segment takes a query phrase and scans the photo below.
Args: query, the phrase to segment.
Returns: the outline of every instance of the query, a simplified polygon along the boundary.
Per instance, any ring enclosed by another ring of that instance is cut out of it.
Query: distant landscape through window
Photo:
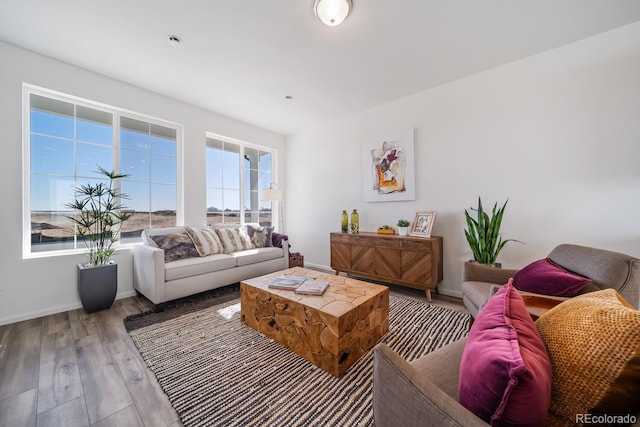
[[[85,246],[74,238],[72,225],[67,217],[74,214],[65,205],[73,200],[75,187],[99,180],[98,167],[129,175],[119,183],[122,192],[129,196],[121,203],[135,214],[122,228],[122,242],[138,242],[143,228],[175,226],[177,216],[177,179],[178,125],[150,119],[103,106],[34,90],[28,90],[28,137],[25,141],[28,160],[29,178],[28,196],[31,252],[38,252],[80,248]]]
[[[25,188],[25,232],[31,235],[24,254],[84,248],[83,242],[75,239],[72,224],[68,217],[75,213],[65,206],[74,199],[74,189],[81,185],[98,181],[104,177],[97,173],[99,167],[128,175],[119,182],[121,192],[127,196],[121,203],[134,213],[121,230],[122,243],[138,242],[142,229],[176,226],[178,216],[178,158],[181,130],[179,125],[73,97],[25,85],[25,166],[29,183]],[[259,223],[266,226],[272,224],[272,201],[260,201],[260,190],[270,188],[274,179],[274,152],[268,148],[224,138],[206,135],[206,211],[207,223]]]
[[[260,200],[260,190],[270,188],[272,182],[273,160],[273,153],[264,147],[258,147],[238,142],[227,141],[222,138],[208,137],[206,141],[207,209],[207,223],[258,223],[264,226],[272,225],[272,202]]]

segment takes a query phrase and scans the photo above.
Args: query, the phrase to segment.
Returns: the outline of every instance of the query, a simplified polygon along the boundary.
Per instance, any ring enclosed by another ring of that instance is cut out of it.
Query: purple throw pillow
[[[282,248],[282,242],[285,240],[289,241],[288,240],[288,235],[283,234],[275,232],[273,232],[272,235],[272,246]]]
[[[568,271],[555,264],[550,259],[546,258],[535,261],[519,271],[513,278],[513,284],[518,290],[546,295],[555,296],[571,297],[577,295],[591,280]]]
[[[551,385],[552,373],[550,360],[540,335],[521,297],[509,280],[488,302],[480,312],[473,324],[461,359],[459,386],[459,402],[468,409],[486,422],[495,425],[539,426],[544,424],[551,403]]]

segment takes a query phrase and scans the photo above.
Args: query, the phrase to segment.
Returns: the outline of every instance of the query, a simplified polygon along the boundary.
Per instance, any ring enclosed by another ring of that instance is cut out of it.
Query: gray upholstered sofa
[[[384,343],[377,344],[374,351],[374,384],[373,399],[375,423],[377,427],[398,426],[486,426],[485,422],[458,403],[459,368],[466,341],[465,337],[409,363],[399,356]],[[592,279],[594,283],[592,290],[613,288],[638,309],[640,294],[640,260],[630,256],[614,252],[573,245],[559,245],[549,254],[550,258],[567,269]],[[475,265],[465,271],[466,296],[465,305],[472,303],[471,310],[478,311],[489,298],[491,287],[504,284],[517,270],[498,270]]]
[[[151,237],[184,232],[185,226],[163,228],[147,229],[142,232],[143,243],[134,247],[134,289],[156,305],[244,280],[288,268],[289,258],[288,239],[279,239],[280,247],[259,247],[226,254],[220,253],[201,257],[197,256],[165,262],[164,251],[160,249]],[[233,225],[216,225],[215,227],[228,228]]]
[[[590,247],[568,244],[562,244],[553,249],[547,256],[551,261],[569,271],[591,279],[593,282],[583,289],[580,294],[607,288],[614,288],[630,303],[636,308],[640,308],[640,263],[639,259],[624,254]],[[464,304],[474,318],[488,300],[496,286],[503,285],[519,271],[515,269],[508,269],[494,268],[479,264],[468,262],[464,264],[462,288]]]

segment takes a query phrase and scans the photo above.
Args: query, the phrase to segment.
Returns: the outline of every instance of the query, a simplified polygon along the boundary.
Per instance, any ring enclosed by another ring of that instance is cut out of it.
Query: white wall
[[[2,145],[0,190],[0,233],[2,237],[0,260],[0,324],[4,324],[79,307],[80,303],[76,286],[76,264],[87,260],[81,255],[28,259],[22,259],[22,146],[21,123],[22,106],[21,89],[24,82],[179,123],[184,126],[184,162],[185,210],[184,221],[188,224],[204,224],[206,203],[205,188],[205,132],[211,132],[278,149],[278,163],[283,164],[285,143],[283,136],[194,107],[142,89],[0,42],[0,141]],[[123,250],[113,258],[119,263],[119,279],[118,298],[133,295],[131,250]]]
[[[305,254],[305,263],[325,267],[329,266],[329,232],[339,230],[341,210],[358,208],[362,229],[372,231],[381,224],[394,224],[402,216],[412,220],[417,210],[437,210],[433,234],[444,236],[444,280],[439,287],[442,293],[460,296],[462,262],[472,257],[464,236],[464,209],[475,205],[479,195],[486,204],[509,200],[503,227],[503,237],[521,240],[527,244],[508,243],[498,259],[507,267],[518,267],[544,256],[557,244],[566,242],[594,246],[640,256],[640,29],[640,22],[430,90],[287,138],[286,205],[287,230],[293,250]],[[416,201],[408,202],[365,203],[362,198],[362,143],[373,136],[407,128],[415,128]]]
[[[438,211],[433,234],[445,236],[445,277],[439,288],[445,294],[460,295],[461,262],[472,257],[463,236],[464,223],[463,210],[474,204],[480,195],[486,203],[510,199],[503,227],[503,236],[523,240],[526,244],[509,243],[499,258],[506,267],[517,267],[546,255],[557,243],[568,242],[596,246],[640,256],[640,72],[640,22],[391,103],[287,138],[285,150],[284,137],[0,42],[0,132],[3,154],[0,158],[0,226],[2,241],[0,256],[0,325],[81,306],[76,289],[76,264],[86,259],[80,255],[22,260],[22,191],[21,84],[25,82],[184,124],[185,136],[185,223],[204,223],[205,199],[204,133],[209,131],[279,149],[280,178],[286,194],[286,228],[294,251],[303,252],[307,265],[329,266],[329,232],[339,230],[341,209],[359,209],[362,229],[373,230],[380,224],[393,224],[400,216],[412,219],[417,210]],[[415,127],[417,196],[414,202],[364,203],[362,195],[362,143],[375,135]],[[114,258],[119,264],[119,297],[133,294],[131,252],[123,251]]]

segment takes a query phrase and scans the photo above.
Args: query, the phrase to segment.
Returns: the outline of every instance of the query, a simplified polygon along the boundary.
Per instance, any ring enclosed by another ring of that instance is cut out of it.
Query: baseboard
[[[463,296],[461,292],[454,292],[446,290],[444,292],[439,289],[438,288],[438,292],[439,294],[451,297],[454,297],[462,300]]]
[[[329,273],[335,273],[335,270],[328,266],[317,264],[309,263],[305,263],[305,268],[309,268]]]
[[[38,310],[27,313],[25,313],[15,316],[0,318],[0,326],[38,318],[82,308],[82,305],[79,301],[76,303],[52,307],[42,310]],[[116,294],[116,300],[131,297],[136,295],[135,290],[131,290]]]
[[[64,305],[48,308],[43,310],[39,310],[21,314],[16,316],[0,318],[0,325],[6,325],[19,322],[38,318],[63,312],[74,310],[82,307],[80,303],[76,303],[72,304]]]
[[[116,300],[122,299],[135,296],[137,295],[136,291],[133,289],[131,290],[119,293],[116,296]]]

